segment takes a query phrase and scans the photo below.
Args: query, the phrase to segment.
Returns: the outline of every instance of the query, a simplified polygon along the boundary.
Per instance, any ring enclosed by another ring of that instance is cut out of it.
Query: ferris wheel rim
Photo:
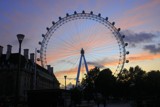
[[[112,31],[112,32],[118,43],[120,49],[121,47],[122,49],[121,54],[120,52],[120,57],[123,57],[120,59],[118,59],[123,61],[119,61],[119,63],[116,69],[117,72],[117,68],[120,67],[119,73],[120,72],[121,72],[123,68],[126,61],[126,51],[125,47],[126,45],[123,40],[123,36],[119,33],[120,29],[118,29],[114,26],[115,22],[112,22],[112,23],[108,21],[108,17],[105,18],[101,17],[101,14],[95,15],[97,14],[93,14],[93,12],[87,13],[86,13],[83,11],[82,13],[78,13],[74,12],[75,13],[70,15],[67,13],[65,17],[61,18],[60,16],[59,19],[57,22],[52,22],[52,26],[49,28],[47,28],[47,30],[46,34],[42,34],[43,38],[42,42],[40,42],[38,43],[42,46],[41,47],[39,51],[40,55],[41,66],[45,68],[47,64],[46,52],[48,43],[52,35],[50,35],[51,32],[55,33],[54,32],[60,27],[64,24],[66,23],[74,20],[85,19],[93,20],[102,24],[106,27],[111,31]]]

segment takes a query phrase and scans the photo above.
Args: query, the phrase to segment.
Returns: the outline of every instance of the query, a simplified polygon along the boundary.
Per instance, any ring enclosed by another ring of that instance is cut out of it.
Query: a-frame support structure
[[[83,58],[86,70],[87,74],[88,74],[88,68],[85,57],[84,52],[85,54],[83,47],[80,52],[81,53],[80,60],[78,68],[77,76],[76,81],[76,87],[78,85],[80,72],[81,67],[82,63],[82,58]]]

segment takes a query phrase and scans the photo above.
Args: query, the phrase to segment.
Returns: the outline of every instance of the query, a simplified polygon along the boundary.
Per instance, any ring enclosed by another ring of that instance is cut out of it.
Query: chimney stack
[[[3,48],[4,47],[0,46],[0,58],[2,56],[3,52]]]
[[[6,56],[6,60],[8,60],[11,54],[12,46],[11,45],[7,45],[7,51]]]
[[[47,70],[49,71],[51,66],[49,65],[47,65]]]
[[[53,67],[50,66],[52,65],[47,65],[47,69],[50,74],[53,74]]]
[[[53,67],[51,67],[51,74],[53,74]]]
[[[30,59],[33,63],[34,61],[34,53],[30,53]]]
[[[26,59],[27,61],[28,59],[29,49],[24,49],[24,56]]]

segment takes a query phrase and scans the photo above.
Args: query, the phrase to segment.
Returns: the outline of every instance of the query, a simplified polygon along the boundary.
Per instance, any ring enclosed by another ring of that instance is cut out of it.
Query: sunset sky
[[[160,16],[160,0],[0,0],[0,45],[4,47],[3,53],[5,54],[6,50],[7,44],[13,45],[12,52],[18,52],[18,43],[16,35],[20,33],[25,34],[25,38],[22,44],[22,49],[28,48],[30,53],[34,52],[35,48],[39,49],[40,45],[37,43],[43,39],[41,35],[46,33],[46,27],[50,27],[52,25],[52,21],[58,21],[58,16],[65,17],[66,13],[73,14],[76,10],[79,14],[83,10],[89,13],[91,10],[95,14],[101,13],[102,18],[109,17],[109,21],[111,22],[115,21],[115,25],[117,28],[121,28],[121,33],[126,35],[124,41],[129,43],[129,45],[126,49],[131,53],[125,57],[131,61],[127,64],[125,64],[125,68],[133,67],[139,65],[143,69],[147,71],[154,70],[160,70],[160,20],[159,22]],[[60,48],[53,49],[51,41],[49,43],[49,47],[47,51],[53,53],[48,53],[48,59],[49,64],[53,64],[55,62],[51,59],[55,59],[55,57],[56,53],[61,52]],[[73,69],[68,72],[54,72],[61,82],[63,84],[64,81],[63,76],[66,75],[70,78],[75,78],[75,70],[72,70],[77,67],[73,67]],[[64,44],[58,42],[56,43],[53,38],[54,44],[58,47]],[[94,44],[87,44],[88,48],[90,48],[96,44],[97,47],[98,42]],[[79,49],[78,54],[80,49],[79,45],[74,44],[74,48]],[[83,31],[83,28],[87,29],[86,25],[81,25]],[[78,40],[78,38],[74,38],[74,36],[70,37],[75,39],[73,40]],[[76,59],[80,57],[80,55],[77,55]],[[69,29],[65,29],[65,33]],[[91,24],[87,27],[91,27],[92,23]],[[82,43],[85,44],[85,39]],[[115,44],[113,41],[111,45]],[[79,59],[77,59],[78,63],[79,63]],[[68,82],[74,80],[68,80]],[[56,34],[60,34],[62,31],[62,29],[61,32]],[[101,58],[97,61],[102,60]],[[69,35],[65,35],[66,37]],[[69,34],[75,34],[74,33]],[[51,54],[54,53],[54,55]]]

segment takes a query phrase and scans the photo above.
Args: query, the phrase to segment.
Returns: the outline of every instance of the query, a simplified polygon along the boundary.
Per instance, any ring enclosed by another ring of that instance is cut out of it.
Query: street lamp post
[[[67,76],[66,75],[64,76],[65,80],[65,91],[66,89],[66,80]]]
[[[16,79],[16,96],[15,101],[16,99],[15,106],[16,107],[17,107],[19,99],[19,77],[21,66],[21,45],[23,40],[25,36],[22,34],[17,34],[17,36],[19,43],[19,55],[18,68]]]
[[[25,36],[22,34],[17,34],[17,36],[19,43],[19,54],[21,54],[21,45],[23,40]]]

